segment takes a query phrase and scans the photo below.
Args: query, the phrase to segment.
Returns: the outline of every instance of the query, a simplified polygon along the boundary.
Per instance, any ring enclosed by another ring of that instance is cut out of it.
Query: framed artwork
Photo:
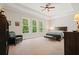
[[[8,21],[9,25],[10,27],[11,25],[11,21]]]
[[[15,26],[19,26],[20,25],[18,21],[16,21],[15,24]]]

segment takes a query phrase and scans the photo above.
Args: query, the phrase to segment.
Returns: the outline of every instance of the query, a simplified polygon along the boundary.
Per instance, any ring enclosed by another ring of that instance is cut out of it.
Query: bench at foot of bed
[[[53,36],[47,35],[43,37],[51,39],[55,40],[54,39],[58,41],[61,41],[61,36],[59,35]]]

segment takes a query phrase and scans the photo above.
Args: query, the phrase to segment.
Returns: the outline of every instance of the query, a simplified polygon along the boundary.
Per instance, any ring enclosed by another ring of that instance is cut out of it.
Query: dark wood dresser
[[[67,55],[79,55],[79,32],[64,32],[64,54]]]
[[[9,26],[6,16],[4,15],[0,12],[0,55],[7,55],[8,53],[9,47],[8,43],[9,35]]]

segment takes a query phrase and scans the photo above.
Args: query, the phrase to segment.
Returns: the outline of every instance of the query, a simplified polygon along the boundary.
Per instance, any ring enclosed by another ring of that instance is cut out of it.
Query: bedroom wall
[[[10,6],[5,6],[5,9],[6,11],[5,12],[6,12],[6,15],[8,20],[11,20],[11,23],[12,25],[10,26],[10,31],[15,31],[16,32],[16,34],[22,34],[24,37],[25,40],[26,38],[38,37],[38,36],[42,36],[45,35],[46,32],[49,31],[49,29],[51,29],[51,27],[67,26],[68,27],[68,31],[73,31],[73,30],[76,30],[76,22],[73,21],[74,20],[74,13],[73,13],[73,10],[68,12],[69,12],[61,15],[57,14],[55,18],[52,16],[52,19],[50,19],[50,16],[49,19],[46,19],[43,15],[38,15],[38,14],[34,15],[34,12],[29,10],[29,11],[24,9],[24,10],[21,10],[22,8],[19,9],[15,9],[19,7],[14,8]],[[26,17],[31,19],[29,19],[30,21],[29,20],[30,24],[32,19],[36,19],[38,21],[38,20],[43,20],[43,23],[44,23],[44,32],[42,33],[37,32],[37,33],[33,33],[31,32],[31,26],[28,27],[30,28],[30,33],[26,33],[24,34],[22,33],[22,19],[23,19],[23,17]],[[20,22],[20,26],[18,27],[15,26],[15,21],[19,21]],[[58,16],[61,16],[61,17],[58,17]],[[70,8],[71,10],[72,8]],[[32,13],[30,14],[30,13]],[[63,15],[65,15],[63,16]],[[72,6],[71,7],[72,7]],[[53,29],[53,28],[52,29]]]
[[[53,19],[54,20],[52,24],[53,27],[57,27],[66,26],[68,27],[68,31],[72,31],[77,29],[77,25],[75,21],[74,20],[74,14],[71,14],[67,15]]]
[[[38,22],[40,20],[44,21],[43,22],[43,24],[45,24],[45,23],[44,19],[40,18],[41,17],[37,18],[39,17],[32,15],[34,14],[29,14],[25,12],[18,10],[19,9],[16,10],[10,7],[5,7],[6,12],[5,10],[5,12],[7,17],[8,18],[6,19],[11,21],[11,26],[9,26],[9,30],[12,31],[13,31],[17,34],[22,34],[23,35],[23,39],[32,38],[37,37],[44,36],[45,32],[45,29],[44,32],[40,33],[42,32],[32,33],[31,28],[31,26],[29,26],[29,30],[30,28],[29,33],[22,33],[22,20],[24,17],[29,18],[29,23],[31,24],[32,19],[34,19]],[[15,21],[19,21],[20,25],[21,26],[15,26]],[[44,28],[44,30],[46,26],[45,25],[43,26]]]
[[[69,13],[64,13],[63,15],[61,14],[59,15],[60,17],[53,18],[52,21],[53,19],[52,26],[52,27],[65,26],[69,27],[68,28],[68,31],[72,31],[77,29],[77,25],[75,21],[74,22],[74,18],[75,14],[79,14],[79,6],[78,8],[79,3],[72,3],[71,6],[70,10],[72,10],[67,12]]]

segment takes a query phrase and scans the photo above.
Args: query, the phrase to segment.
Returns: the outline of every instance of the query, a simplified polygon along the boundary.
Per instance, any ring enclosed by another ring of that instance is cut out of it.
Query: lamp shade
[[[76,14],[74,18],[75,18],[75,21],[79,21],[79,14]]]

